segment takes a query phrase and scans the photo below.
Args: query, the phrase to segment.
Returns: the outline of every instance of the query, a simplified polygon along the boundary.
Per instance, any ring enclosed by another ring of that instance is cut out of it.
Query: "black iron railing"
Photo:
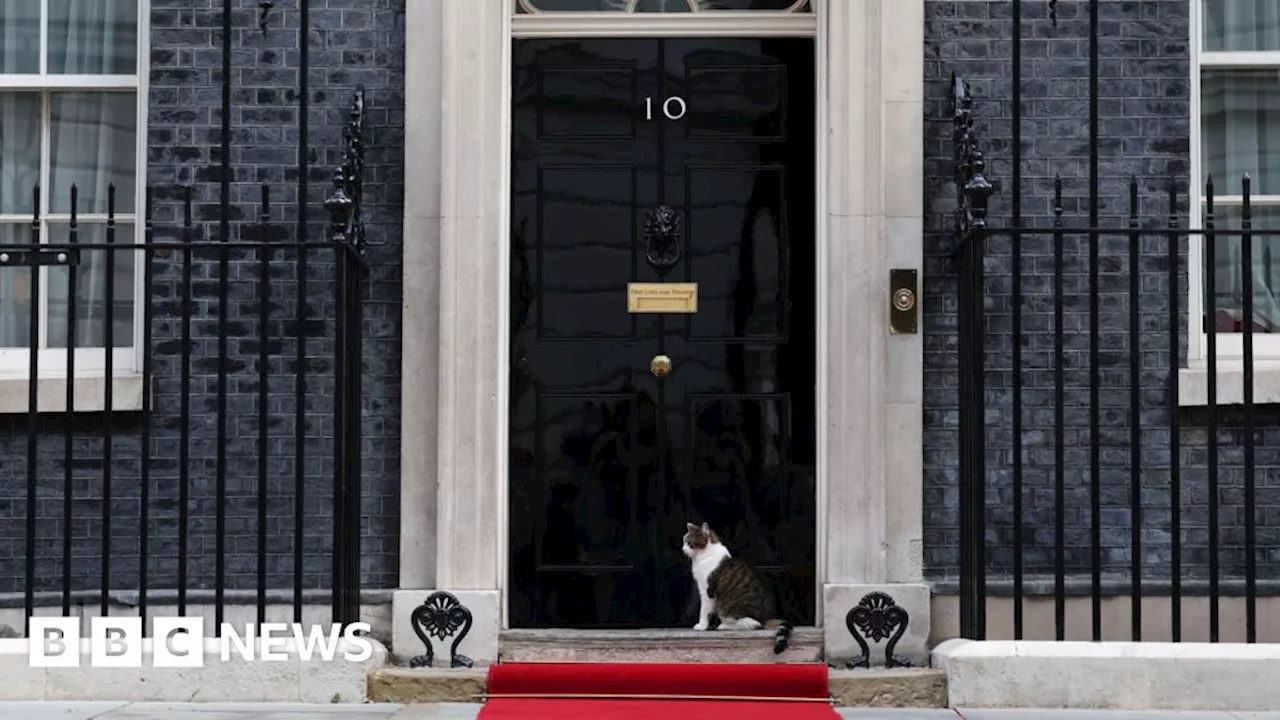
[[[342,251],[337,266],[337,307],[353,310],[339,313],[336,319],[336,358],[339,369],[359,362],[363,354],[361,300],[364,296],[365,258],[365,227],[362,214],[365,150],[364,91],[358,90],[353,99],[348,123],[344,130],[343,161],[334,174],[333,189],[324,204],[331,217],[331,240]],[[359,578],[360,570],[361,482],[361,442],[362,372],[341,372],[336,376],[335,401],[335,465],[334,532],[336,547],[341,549],[341,560],[334,563],[334,616],[356,620],[360,613]]]
[[[312,196],[310,0],[298,0],[286,21],[269,1],[242,15],[232,0],[221,1],[221,72],[212,76],[221,94],[220,130],[208,167],[139,167],[142,174],[197,177],[195,185],[147,187],[141,203],[111,187],[106,217],[83,214],[81,192],[69,189],[70,216],[40,217],[42,188],[33,188],[29,235],[7,233],[0,248],[0,368],[0,383],[22,382],[21,398],[0,386],[0,482],[6,516],[23,521],[0,526],[0,604],[22,604],[29,618],[37,607],[60,606],[65,616],[81,605],[136,605],[141,616],[188,613],[196,606],[213,605],[216,629],[230,604],[256,603],[258,623],[265,621],[268,605],[292,602],[294,622],[302,622],[304,605],[329,603],[336,623],[359,619],[360,556],[362,324],[366,285],[364,188],[366,127],[364,90],[356,90],[343,136],[342,159],[324,205],[329,225],[318,222],[320,199]],[[259,201],[242,203],[233,161],[235,57],[243,32],[298,28],[297,92],[279,95],[297,114],[297,186],[252,188]]]
[[[961,621],[962,634],[968,637],[985,635],[985,617],[972,599],[985,597],[985,566],[984,519],[978,508],[983,507],[985,487],[977,480],[985,476],[985,459],[982,443],[984,382],[982,333],[983,315],[980,297],[984,274],[982,257],[989,201],[994,189],[985,176],[986,164],[975,129],[970,91],[963,79],[952,76],[952,97],[954,168],[957,203],[955,230],[957,242],[954,258],[960,271],[959,291],[960,297],[958,322],[960,454],[959,461],[961,508],[960,525],[961,547],[960,567]]]
[[[1245,640],[1256,641],[1259,584],[1278,589],[1280,540],[1274,532],[1259,534],[1258,519],[1270,517],[1258,501],[1258,437],[1280,427],[1280,415],[1254,403],[1254,334],[1277,329],[1256,321],[1256,284],[1270,281],[1270,246],[1256,259],[1253,246],[1258,237],[1280,235],[1255,228],[1251,178],[1242,177],[1230,227],[1222,224],[1210,180],[1193,208],[1187,184],[1166,178],[1102,178],[1100,1],[1081,3],[1069,26],[1082,34],[1088,62],[1066,72],[1081,90],[1079,136],[1059,124],[1074,142],[1067,179],[1053,177],[1049,211],[1024,212],[1024,192],[1045,200],[1045,178],[1025,179],[1023,38],[1026,22],[1022,0],[1010,0],[1010,94],[999,119],[1010,121],[1007,163],[1011,183],[997,222],[991,201],[995,188],[976,127],[996,118],[976,118],[968,83],[953,75],[951,85],[956,213],[954,259],[958,279],[959,565],[961,635],[986,638],[989,599],[1011,598],[1013,636],[1024,637],[1024,607],[1033,596],[1053,598],[1055,637],[1065,640],[1069,597],[1088,597],[1092,638],[1102,639],[1104,596],[1128,595],[1132,640],[1142,639],[1144,599],[1168,598],[1171,639],[1183,637],[1183,597],[1208,596],[1210,640],[1219,640],[1223,594],[1243,596]],[[1220,405],[1222,332],[1241,346],[1228,363],[1238,370],[1239,397]],[[1180,377],[1193,369],[1207,378],[1203,407],[1189,407],[1180,396]],[[1187,298],[1194,263],[1202,293]],[[1058,28],[1059,3],[1048,1],[1048,20]],[[1193,336],[1204,339],[1200,355],[1190,353]],[[1126,199],[1110,197],[1123,181]],[[1216,285],[1228,277],[1234,295]],[[1187,216],[1203,217],[1197,230]],[[1240,261],[1228,260],[1234,243]]]
[[[1169,637],[1177,642],[1186,631],[1182,607],[1189,596],[1208,600],[1208,639],[1221,639],[1223,598],[1241,598],[1245,641],[1258,641],[1258,594],[1280,592],[1280,548],[1268,502],[1259,504],[1259,487],[1268,488],[1276,459],[1273,446],[1260,468],[1259,444],[1280,430],[1275,397],[1256,402],[1256,337],[1280,331],[1280,316],[1260,304],[1270,299],[1272,243],[1280,229],[1255,226],[1258,209],[1250,176],[1241,177],[1228,207],[1216,199],[1213,179],[1201,189],[1201,228],[1189,227],[1187,193],[1169,180],[1128,179],[1123,222],[1100,227],[1097,167],[1090,171],[1078,222],[1065,211],[1063,178],[1054,178],[1050,224],[1025,228],[1017,217],[1001,228],[988,222],[991,192],[965,82],[953,80],[957,244],[954,257],[959,275],[960,567],[961,635],[986,638],[989,598],[1011,597],[1013,636],[1024,637],[1024,606],[1030,596],[1053,597],[1055,637],[1065,640],[1069,597],[1088,596],[1092,636],[1102,640],[1104,597],[1127,596],[1132,640],[1143,639],[1145,600],[1167,597],[1170,613]],[[1179,383],[1197,373],[1204,375],[1205,397],[1184,404]],[[1188,299],[1190,263],[1200,263],[1201,293]],[[1191,335],[1203,337],[1202,353],[1190,353]],[[1095,166],[1098,146],[1095,128],[1090,144]],[[1228,341],[1239,346],[1227,357],[1220,349]],[[1222,385],[1237,393],[1224,402]]]
[[[270,593],[292,587],[296,621],[300,622],[305,590],[329,592],[338,623],[359,620],[359,557],[361,316],[363,263],[356,242],[359,221],[346,214],[345,231],[314,242],[272,239],[270,187],[262,185],[260,220],[241,229],[242,239],[209,240],[194,221],[191,188],[181,189],[183,216],[181,226],[157,228],[151,211],[153,192],[148,187],[141,236],[117,219],[114,186],[109,189],[106,223],[89,223],[78,219],[78,189],[72,186],[65,243],[41,235],[42,221],[33,213],[30,244],[0,245],[0,290],[26,286],[24,312],[8,314],[26,326],[24,351],[29,356],[26,412],[5,417],[6,435],[24,438],[25,453],[5,453],[25,469],[25,530],[21,564],[0,576],[22,577],[26,616],[59,594],[64,615],[93,596],[104,615],[122,592],[135,592],[144,621],[155,598],[169,598],[186,614],[190,588],[213,590],[217,624],[222,622],[227,591],[255,590],[259,623],[264,621]],[[333,483],[332,533],[326,538],[309,521],[322,501],[317,485]],[[137,386],[141,398],[123,397],[119,388]],[[332,465],[328,481],[316,470]],[[324,564],[333,570],[328,577],[316,572]],[[124,355],[137,359],[121,368]]]

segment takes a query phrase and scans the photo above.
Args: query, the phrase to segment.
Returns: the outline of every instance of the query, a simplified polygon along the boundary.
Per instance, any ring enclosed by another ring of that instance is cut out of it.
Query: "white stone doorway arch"
[[[922,335],[891,335],[889,327],[889,268],[923,269],[923,0],[816,0],[815,14],[746,17],[754,13],[581,13],[512,17],[512,0],[409,0],[407,4],[406,100],[400,587],[393,604],[394,650],[402,658],[422,652],[409,624],[409,613],[433,588],[451,591],[473,610],[476,623],[458,651],[482,663],[497,659],[498,634],[505,625],[507,350],[510,41],[513,36],[805,34],[817,36],[819,101],[818,214],[818,414],[818,569],[828,659],[857,652],[844,626],[845,613],[870,589],[886,589],[913,617],[897,652],[922,661],[929,628],[929,590],[921,581],[922,487]]]

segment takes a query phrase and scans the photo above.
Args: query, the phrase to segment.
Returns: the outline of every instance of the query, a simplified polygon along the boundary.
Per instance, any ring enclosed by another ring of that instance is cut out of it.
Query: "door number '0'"
[[[687,111],[687,106],[685,101],[681,98],[677,96],[671,96],[666,99],[662,106],[662,111],[665,117],[669,120],[679,120],[683,118]],[[653,120],[653,98],[650,96],[645,99],[646,109],[646,120]]]

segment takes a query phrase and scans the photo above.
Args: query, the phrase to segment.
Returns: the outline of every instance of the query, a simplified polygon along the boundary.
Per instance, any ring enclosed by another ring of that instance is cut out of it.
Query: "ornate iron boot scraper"
[[[438,591],[433,593],[418,607],[413,610],[411,616],[411,625],[415,633],[425,646],[425,654],[411,658],[410,668],[429,668],[433,665],[434,655],[431,638],[434,637],[442,641],[451,636],[455,636],[450,649],[450,668],[469,668],[473,666],[473,660],[457,653],[458,646],[470,631],[473,621],[472,613],[453,594],[443,591]]]
[[[861,655],[849,661],[847,665],[849,669],[870,667],[870,649],[865,637],[876,643],[889,638],[885,648],[885,668],[900,668],[911,667],[911,663],[903,657],[894,654],[895,646],[905,633],[909,623],[909,613],[897,604],[890,595],[882,592],[873,592],[864,596],[861,600],[846,616],[846,626],[861,649]]]

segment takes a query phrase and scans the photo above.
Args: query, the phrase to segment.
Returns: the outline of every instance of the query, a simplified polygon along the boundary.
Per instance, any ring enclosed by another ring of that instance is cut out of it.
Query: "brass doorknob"
[[[672,369],[672,360],[666,355],[659,354],[653,357],[650,364],[650,368],[653,375],[659,378],[665,377],[671,373]]]

